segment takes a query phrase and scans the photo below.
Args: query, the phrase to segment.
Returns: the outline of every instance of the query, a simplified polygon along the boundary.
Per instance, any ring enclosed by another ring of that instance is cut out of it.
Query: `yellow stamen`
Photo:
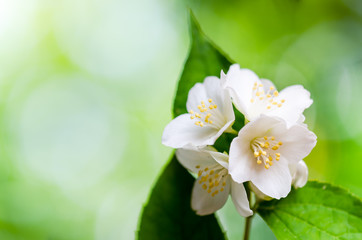
[[[273,150],[277,150],[279,147],[280,146],[276,145],[272,147]]]

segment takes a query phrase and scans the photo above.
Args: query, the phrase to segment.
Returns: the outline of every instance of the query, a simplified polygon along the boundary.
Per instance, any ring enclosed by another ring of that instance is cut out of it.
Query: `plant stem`
[[[246,218],[244,233],[244,238],[242,239],[247,240],[248,240],[250,235],[251,222],[252,220],[253,215],[250,216]],[[246,187],[246,191],[248,199],[250,206],[251,208],[251,193],[249,187]]]
[[[250,235],[250,228],[251,226],[252,216],[250,216],[246,218],[245,227],[244,234],[244,238],[243,238],[244,240],[248,240]]]

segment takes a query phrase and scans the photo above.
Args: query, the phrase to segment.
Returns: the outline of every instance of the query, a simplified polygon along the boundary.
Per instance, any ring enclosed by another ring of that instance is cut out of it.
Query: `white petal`
[[[281,125],[276,126],[271,132],[275,137],[277,139],[283,143],[283,144],[278,150],[279,153],[291,163],[295,163],[306,157],[316,145],[316,135],[312,132],[307,129],[304,125],[296,124],[288,129],[287,130],[285,126]]]
[[[254,213],[253,212],[250,208],[249,203],[245,189],[242,183],[237,183],[233,181],[231,181],[231,197],[234,204],[238,212],[241,216],[246,217],[250,216]]]
[[[301,115],[300,116],[298,120],[297,119],[297,124],[303,124],[305,120],[305,116],[303,114]]]
[[[230,190],[230,178],[228,177],[224,180],[226,180],[226,184],[223,191],[219,190],[218,194],[212,196],[213,191],[210,193],[208,193],[208,190],[202,187],[203,183],[199,183],[200,178],[195,181],[194,186],[192,192],[191,201],[191,205],[192,209],[194,209],[198,215],[207,215],[213,213],[218,210],[224,205],[227,200]]]
[[[246,181],[250,181],[261,191],[268,196],[279,199],[279,198],[284,197],[289,193],[291,186],[291,177],[288,166],[288,158],[290,154],[283,155],[282,148],[285,153],[289,151],[288,147],[296,143],[293,141],[287,141],[284,145],[284,140],[297,139],[305,144],[307,141],[303,141],[308,130],[301,132],[295,131],[295,130],[303,127],[300,126],[287,129],[286,123],[283,119],[261,115],[260,117],[244,126],[240,131],[238,137],[233,140],[231,144],[229,158],[229,171],[234,181],[241,183]],[[279,148],[281,156],[279,161],[273,161],[273,165],[269,169],[265,169],[264,164],[258,164],[253,154],[253,151],[250,147],[250,143],[256,138],[265,136],[266,135],[271,136],[275,135],[275,139],[283,141],[283,145]],[[293,147],[291,152],[296,153],[301,150],[304,154],[305,149],[300,150]],[[298,133],[296,139],[293,135]]]
[[[273,93],[276,89],[275,85],[269,80],[267,79],[260,79],[260,80],[263,85],[264,91],[267,92],[268,92],[269,90],[271,94],[273,94]],[[272,87],[275,89],[271,91],[270,90],[270,87]]]
[[[250,143],[254,138],[263,136],[272,129],[281,124],[283,125],[283,123],[280,119],[263,115],[260,116],[260,117],[253,121],[245,125],[240,131],[238,137],[234,138],[232,142],[230,147],[229,160],[229,171],[232,177],[236,182],[241,183],[246,181],[250,181],[255,173],[256,169],[255,168],[256,166],[260,167],[260,165],[257,165],[253,152],[250,147]]]
[[[280,125],[284,125],[285,127],[285,123],[286,122],[281,119],[280,118],[267,116],[262,114],[262,115],[253,121],[245,125],[240,131],[238,135],[240,138],[241,136],[244,138],[250,140],[250,141],[256,137],[262,137],[268,132]]]
[[[184,167],[193,172],[196,173],[201,169],[217,164],[217,163],[214,158],[210,155],[210,151],[205,150],[193,149],[177,149],[176,152],[176,156],[179,161]]]
[[[279,101],[283,99],[285,100],[281,107],[275,108],[267,114],[271,116],[276,116],[282,118],[287,121],[288,125],[289,126],[297,122],[300,118],[304,110],[310,106],[314,102],[310,98],[310,93],[300,85],[293,85],[295,86],[290,86],[284,89],[280,92],[278,97],[279,98],[275,99]]]
[[[212,110],[219,112],[214,116],[218,116],[223,123],[227,122],[231,120],[234,120],[234,116],[231,99],[228,92],[221,85],[221,80],[216,77],[213,76],[205,78],[204,83],[197,83],[194,87],[190,89],[188,96],[187,105],[187,111],[193,110],[193,111],[197,110],[197,106],[203,101],[207,104],[209,99],[212,99],[212,102],[217,105],[217,109]]]
[[[226,169],[230,168],[229,167],[229,156],[226,154],[215,151],[214,152],[210,152],[210,154],[214,159],[217,162]]]
[[[272,198],[271,197],[266,195],[262,192],[251,182],[250,182],[249,186],[250,186],[253,192],[254,192],[258,199],[264,200],[268,201],[274,199]]]
[[[248,69],[240,69],[240,65],[234,64],[230,68],[227,74],[225,86],[229,91],[234,103],[236,108],[247,117],[250,104],[250,100],[252,95],[252,89],[255,82],[260,83],[258,76],[252,71]]]
[[[250,140],[249,142],[244,139],[240,137],[233,138],[230,148],[229,159],[229,172],[233,180],[239,183],[243,183],[243,182],[251,180],[252,176],[254,173],[254,163],[256,163],[253,158],[254,158],[253,154],[250,148]],[[247,124],[244,128],[248,125]]]
[[[197,83],[189,90],[186,106],[188,111],[197,109],[197,106],[200,105],[201,101],[207,101],[208,98],[205,87],[203,83]],[[214,78],[218,79],[215,77],[214,77]]]
[[[275,162],[269,169],[265,169],[264,166],[259,165],[253,175],[251,181],[261,192],[273,198],[279,199],[287,196],[291,189],[292,178],[289,171],[288,164],[287,160],[281,157],[279,161]]]
[[[162,138],[162,143],[167,146],[175,148],[180,148],[184,147],[188,145],[197,146],[213,145],[216,140],[222,133],[219,129],[206,125],[202,127],[195,125],[195,120],[190,119],[191,114],[182,114],[174,119],[165,127]],[[229,127],[233,122],[227,124],[227,126],[222,129]]]
[[[307,182],[308,178],[308,168],[303,160],[302,160],[295,164],[292,164],[289,166],[292,177],[292,183],[295,188],[300,188],[304,186]]]

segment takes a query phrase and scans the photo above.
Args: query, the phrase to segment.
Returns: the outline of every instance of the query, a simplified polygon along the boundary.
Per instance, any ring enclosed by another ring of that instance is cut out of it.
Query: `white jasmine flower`
[[[303,125],[297,124],[287,128],[287,122],[280,118],[261,115],[261,116],[243,127],[236,138],[232,141],[230,149],[229,167],[229,171],[233,179],[237,182],[241,183],[246,181],[250,181],[264,194],[273,198],[279,199],[286,196],[290,191],[292,183],[292,176],[289,168],[292,164],[296,164],[310,153],[316,143],[316,136]]]
[[[218,152],[213,148],[210,147],[202,149],[177,149],[176,154],[177,158],[181,164],[192,172],[197,173],[198,177],[195,182],[192,192],[191,207],[196,211],[198,215],[207,215],[213,213],[222,207],[228,199],[230,193],[233,202],[239,214],[246,217],[253,214],[252,210],[250,210],[249,203],[245,189],[242,183],[238,183],[232,180],[229,174],[228,169],[229,165],[228,160],[228,155],[223,153]]]
[[[186,106],[188,111],[188,113],[180,115],[171,121],[165,128],[162,138],[162,144],[175,148],[181,148],[187,146],[198,146],[213,145],[217,138],[224,132],[234,132],[231,127],[235,119],[232,103],[228,91],[221,87],[220,79],[216,77],[207,77],[203,83],[198,83],[193,86],[189,92]]]
[[[222,74],[222,78],[223,86],[230,91],[230,94],[237,109],[246,116],[245,117],[248,121],[252,121],[257,118],[262,114],[270,116],[276,116],[282,118],[287,122],[288,126],[297,122],[300,118],[304,110],[310,106],[313,102],[310,98],[310,93],[300,85],[296,85],[290,86],[284,89],[279,93],[274,85],[270,80],[264,79],[259,79],[257,75],[252,71],[248,69],[240,69],[239,64],[233,64],[230,68],[227,74]]]
[[[302,159],[301,161],[289,165],[290,175],[291,173],[292,179],[292,185],[296,188],[300,188],[304,186],[307,182],[308,178],[308,169],[304,161]],[[250,182],[250,186],[253,192],[256,194],[257,198],[264,200],[272,200],[273,198],[269,196],[268,196],[259,190],[255,185]]]
[[[291,164],[289,167],[291,173],[292,179],[292,185],[296,188],[300,188],[304,186],[307,182],[308,178],[308,168],[304,161],[302,160],[295,164]]]

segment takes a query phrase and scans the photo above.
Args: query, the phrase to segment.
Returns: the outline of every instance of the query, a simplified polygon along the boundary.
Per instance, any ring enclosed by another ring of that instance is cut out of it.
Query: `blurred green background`
[[[261,77],[273,80],[279,89],[294,84],[303,84],[311,93],[314,103],[305,113],[308,125],[318,135],[318,144],[306,161],[310,172],[309,178],[331,182],[349,189],[358,196],[362,196],[361,170],[362,164],[362,2],[357,0],[256,0],[252,1],[180,0],[76,0],[51,1],[45,0],[0,0],[0,239],[134,239],[140,212],[148,197],[150,189],[173,150],[160,145],[163,127],[171,120],[171,107],[177,81],[188,53],[189,44],[187,8],[192,8],[205,33],[233,59],[244,67],[252,69]],[[230,202],[217,214],[230,239],[240,239],[243,229],[243,221]],[[250,239],[274,239],[273,235],[260,218],[256,216]]]

